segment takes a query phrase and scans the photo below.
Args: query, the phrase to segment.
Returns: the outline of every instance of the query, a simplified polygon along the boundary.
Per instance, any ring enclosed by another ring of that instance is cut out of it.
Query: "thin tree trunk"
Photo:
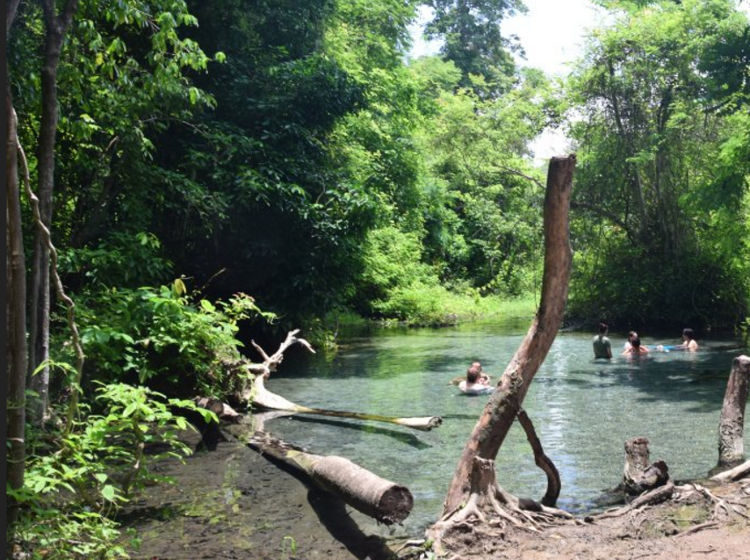
[[[742,355],[734,358],[724,397],[719,426],[719,467],[728,467],[736,465],[744,460],[744,418],[750,379],[750,357]]]
[[[22,231],[18,170],[17,135],[17,124],[9,88],[5,93],[5,108],[7,120],[7,141],[5,147],[6,169],[7,225],[6,236],[8,251],[7,303],[8,337],[7,342],[8,374],[7,397],[7,481],[11,489],[22,488],[24,481],[25,439],[25,401],[27,356],[26,333],[26,273]],[[13,523],[17,516],[17,508],[11,503],[8,519],[9,524]]]
[[[58,121],[57,74],[63,41],[77,6],[77,0],[68,0],[61,14],[57,16],[54,0],[44,0],[42,4],[45,24],[44,60],[41,75],[41,88],[42,92],[40,129],[38,141],[38,192],[42,222],[51,232],[52,207],[54,184],[56,134]],[[38,230],[35,234],[32,270],[31,334],[29,360],[29,370],[30,374],[49,359],[50,281],[49,248],[43,236]],[[31,411],[35,423],[42,423],[47,413],[49,385],[49,368],[45,365],[37,374],[31,376],[30,386],[40,395]]]
[[[498,387],[489,400],[464,449],[444,503],[444,515],[457,510],[471,492],[472,469],[476,458],[494,460],[519,410],[533,378],[547,354],[561,323],[566,299],[572,258],[569,240],[569,223],[568,214],[573,174],[576,158],[572,155],[565,158],[552,158],[549,167],[544,209],[545,256],[542,292],[539,310],[527,334],[499,380]]]

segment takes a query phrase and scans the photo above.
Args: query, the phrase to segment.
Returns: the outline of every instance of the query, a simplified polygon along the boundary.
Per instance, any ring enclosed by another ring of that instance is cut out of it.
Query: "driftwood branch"
[[[711,480],[720,482],[735,481],[743,478],[750,474],[750,460],[749,460],[731,469],[722,472],[711,477]]]
[[[619,517],[644,506],[659,503],[668,499],[674,494],[675,486],[670,480],[668,483],[643,494],[635,499],[627,505],[617,509],[603,513],[593,518],[598,520],[615,517]]]
[[[333,410],[306,407],[292,402],[266,389],[264,383],[264,376],[257,376],[254,381],[254,387],[253,391],[254,397],[253,404],[265,409],[338,417],[391,423],[424,431],[428,431],[442,424],[442,418],[438,416],[422,417],[410,417],[402,418],[363,413]]]

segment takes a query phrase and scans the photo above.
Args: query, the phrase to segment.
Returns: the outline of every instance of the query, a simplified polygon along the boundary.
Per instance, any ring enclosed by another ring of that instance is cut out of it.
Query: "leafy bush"
[[[242,381],[230,366],[238,360],[241,343],[236,337],[240,320],[258,316],[273,319],[272,314],[262,312],[255,304],[253,298],[245,294],[237,294],[228,300],[215,303],[202,299],[195,301],[186,295],[184,283],[178,279],[172,286],[146,287],[135,289],[108,289],[87,298],[79,313],[82,340],[87,358],[87,371],[91,377],[109,382],[129,381],[148,384],[173,395],[201,394],[220,397],[240,388]]]
[[[188,409],[203,415],[206,421],[218,421],[214,414],[198,407],[191,401],[167,398],[146,388],[119,384],[98,386],[96,399],[105,411],[101,414],[90,414],[69,433],[59,434],[52,443],[32,440],[23,487],[16,491],[8,488],[8,493],[20,506],[20,516],[14,531],[17,547],[32,554],[32,558],[75,559],[128,557],[125,551],[117,542],[120,534],[112,517],[133,492],[151,483],[171,481],[149,469],[152,463],[166,456],[181,458],[190,454],[190,449],[177,438],[177,431],[190,427],[185,419],[172,411],[177,408]],[[149,453],[152,448],[161,449],[158,453]]]
[[[133,234],[126,232],[114,232],[94,247],[86,247],[78,249],[71,249],[61,252],[59,261],[60,273],[70,278],[77,277],[80,282],[94,289],[99,289],[114,286],[131,287],[161,283],[168,279],[172,271],[172,263],[161,256],[162,245],[158,238],[151,233],[139,232]]]

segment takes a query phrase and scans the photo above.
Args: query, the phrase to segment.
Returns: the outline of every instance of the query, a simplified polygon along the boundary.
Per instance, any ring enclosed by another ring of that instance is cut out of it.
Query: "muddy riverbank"
[[[173,459],[156,465],[161,474],[171,476],[176,483],[156,486],[146,490],[127,510],[122,519],[123,526],[140,541],[140,547],[131,549],[131,558],[154,560],[238,559],[269,560],[311,559],[342,560],[361,559],[384,560],[392,556],[388,545],[396,546],[398,540],[363,533],[358,523],[363,521],[363,515],[309,484],[306,480],[230,437],[229,441],[219,443],[214,451],[200,451],[187,458],[184,465]],[[182,438],[193,447],[200,441],[197,434],[186,432]]]

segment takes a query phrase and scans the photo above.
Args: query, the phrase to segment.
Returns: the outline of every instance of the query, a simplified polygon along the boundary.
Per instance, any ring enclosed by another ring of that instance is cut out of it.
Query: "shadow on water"
[[[425,449],[431,447],[431,445],[421,440],[414,434],[390,429],[372,425],[313,417],[294,416],[289,418],[290,421],[296,422],[320,424],[340,428],[354,430],[366,433],[383,435],[394,439],[401,443],[405,444],[417,449]]]
[[[321,523],[334,539],[341,543],[350,553],[360,560],[368,558],[372,560],[387,560],[393,557],[393,553],[388,547],[384,538],[378,536],[365,534],[359,526],[346,511],[346,505],[342,500],[319,488],[311,483],[307,475],[281,461],[269,456],[265,456],[267,460],[302,483],[308,491],[307,500]]]
[[[688,410],[699,412],[714,412],[720,410],[723,396],[734,357],[742,353],[743,349],[724,347],[720,350],[708,349],[689,354],[673,352],[667,353],[653,352],[641,358],[631,359],[620,356],[614,357],[610,363],[592,360],[583,367],[570,369],[569,373],[578,375],[568,375],[561,379],[563,383],[577,386],[581,389],[589,388],[593,390],[607,388],[614,384],[637,389],[639,402],[670,402],[684,404],[689,402],[695,405]],[[533,381],[539,385],[552,378],[543,378]]]

